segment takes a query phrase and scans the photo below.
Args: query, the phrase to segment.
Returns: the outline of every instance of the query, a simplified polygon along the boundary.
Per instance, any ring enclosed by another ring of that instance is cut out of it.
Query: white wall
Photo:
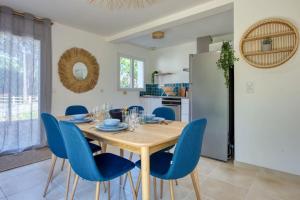
[[[111,103],[116,107],[121,106],[139,103],[139,92],[128,92],[126,96],[123,92],[117,90],[117,83],[118,73],[117,68],[118,60],[117,56],[118,52],[123,53],[127,55],[131,55],[145,59],[146,65],[146,78],[149,78],[148,71],[149,61],[148,57],[150,51],[129,45],[122,45],[112,44],[105,41],[100,37],[94,34],[83,31],[56,23],[52,26],[53,70],[53,85],[52,108],[52,112],[55,114],[63,114],[66,107],[73,104],[81,104],[86,106],[90,109],[96,105],[100,105],[106,102]],[[96,57],[100,67],[100,71],[98,83],[94,89],[85,93],[77,94],[65,88],[60,81],[58,74],[58,62],[60,57],[64,52],[66,50],[73,47],[77,47],[86,49]]]
[[[196,39],[195,42],[191,42],[178,45],[165,48],[158,49],[153,51],[151,55],[152,55],[152,62],[151,62],[153,70],[158,70],[162,72],[171,72],[175,73],[174,75],[170,75],[162,77],[160,77],[160,84],[171,83],[176,83],[189,82],[189,73],[185,72],[182,71],[183,68],[188,68],[189,66],[189,54],[195,54],[197,50],[196,43]]]
[[[236,152],[235,157],[237,161],[243,162],[296,174],[300,175],[300,77],[300,52],[298,48],[296,55],[286,63],[276,68],[270,69],[258,69],[251,66],[242,59],[235,65],[235,125],[235,132]],[[290,21],[300,28],[300,11],[300,0],[263,0],[235,0],[234,5],[234,23],[235,49],[238,57],[241,57],[239,53],[239,44],[242,34],[251,25],[259,20],[270,17],[280,17]],[[246,82],[254,82],[254,93],[250,94],[246,93]]]

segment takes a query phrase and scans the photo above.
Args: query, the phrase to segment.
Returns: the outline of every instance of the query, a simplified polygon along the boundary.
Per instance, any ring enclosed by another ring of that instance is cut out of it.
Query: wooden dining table
[[[120,148],[120,152],[122,156],[124,150],[140,155],[141,159],[142,188],[142,200],[150,200],[150,155],[172,145],[176,144],[186,123],[181,122],[177,121],[172,121],[172,122],[160,124],[146,124],[140,125],[133,131],[125,130],[127,131],[113,132],[104,132],[100,131],[95,128],[96,123],[87,123],[77,124],[80,130],[81,130],[85,133],[87,137],[101,142],[103,150],[106,151],[106,146],[111,145]]]

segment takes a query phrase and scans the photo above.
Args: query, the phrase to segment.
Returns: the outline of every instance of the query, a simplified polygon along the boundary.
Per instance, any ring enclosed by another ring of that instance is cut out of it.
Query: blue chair
[[[155,109],[152,114],[153,114],[157,117],[161,117],[167,119],[165,120],[170,120],[174,121],[175,119],[175,114],[174,110],[168,107],[159,107]]]
[[[67,107],[67,108],[65,112],[65,115],[72,115],[81,114],[85,114],[89,113],[87,108],[85,106],[79,105],[74,105]]]
[[[66,158],[67,159],[68,159],[67,154],[59,125],[59,124],[56,118],[50,114],[46,113],[42,113],[41,116],[45,129],[47,139],[49,148],[52,153],[51,164],[47,182],[44,191],[43,195],[45,198],[48,188],[49,184],[52,179],[53,174],[57,158],[59,158],[63,159],[63,164]],[[89,142],[89,146],[93,153],[101,150],[97,145],[90,143]],[[69,185],[70,175],[71,171],[69,166],[68,179],[66,197],[67,199],[68,193],[68,189]]]
[[[85,139],[81,131],[75,124],[68,122],[61,121],[59,122],[68,157],[73,170],[76,174],[72,192],[71,196],[71,200],[73,200],[78,181],[79,176],[86,180],[93,181],[97,181],[96,188],[96,198],[94,199],[99,199],[100,193],[100,182],[109,181],[123,175],[123,174],[128,173],[130,180],[132,192],[135,199],[136,199],[135,191],[133,185],[131,173],[130,171],[135,167],[134,163],[126,159],[116,155],[109,153],[104,153],[94,156],[93,155],[86,140]],[[110,187],[107,188],[110,190]]]
[[[80,105],[71,105],[73,106],[68,106],[65,111],[65,114],[66,116],[69,115],[84,114],[88,114],[89,113],[88,109],[84,106]],[[91,139],[86,137],[86,139],[90,142],[94,140]]]
[[[128,106],[128,111],[134,110],[134,109],[138,111],[139,113],[145,110],[144,109],[142,106],[134,105],[129,107]],[[126,184],[128,176],[127,178],[127,176],[126,174],[123,186],[123,189],[125,189]],[[133,152],[130,152],[129,158],[128,158],[131,162],[133,157]]]
[[[133,105],[135,106],[132,106],[128,107],[129,112],[130,111],[136,109],[138,112],[143,111],[144,111],[144,108],[141,106]]]
[[[204,132],[206,127],[207,121],[206,119],[199,119],[190,123],[184,128],[176,146],[174,154],[168,152],[164,152],[160,151],[151,155],[150,158],[150,173],[154,178],[158,178],[164,180],[169,180],[170,186],[171,199],[173,200],[174,198],[173,181],[184,177],[190,174],[192,179],[197,198],[200,199],[200,193],[198,189],[199,181],[195,169],[200,158],[203,138]],[[136,162],[136,166],[141,169],[141,162],[140,160]],[[140,176],[137,185],[137,194],[140,183]]]
[[[165,120],[170,120],[174,121],[175,119],[175,114],[174,110],[168,107],[159,107],[155,109],[152,113],[153,114],[157,117],[161,117],[167,119]],[[167,151],[171,150],[174,146],[174,145],[171,146],[166,148],[160,151]]]

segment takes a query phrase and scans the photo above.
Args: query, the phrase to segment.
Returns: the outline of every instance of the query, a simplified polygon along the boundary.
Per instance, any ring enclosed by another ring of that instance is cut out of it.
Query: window
[[[141,59],[134,58],[129,56],[120,56],[119,59],[119,88],[122,89],[140,90],[144,88],[144,61]]]

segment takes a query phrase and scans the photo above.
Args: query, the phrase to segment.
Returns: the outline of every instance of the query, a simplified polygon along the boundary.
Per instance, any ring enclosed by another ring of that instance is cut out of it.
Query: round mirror
[[[74,77],[78,80],[82,80],[86,79],[86,78],[88,74],[88,70],[87,66],[83,63],[82,62],[78,62],[74,64],[73,69],[73,73]]]

